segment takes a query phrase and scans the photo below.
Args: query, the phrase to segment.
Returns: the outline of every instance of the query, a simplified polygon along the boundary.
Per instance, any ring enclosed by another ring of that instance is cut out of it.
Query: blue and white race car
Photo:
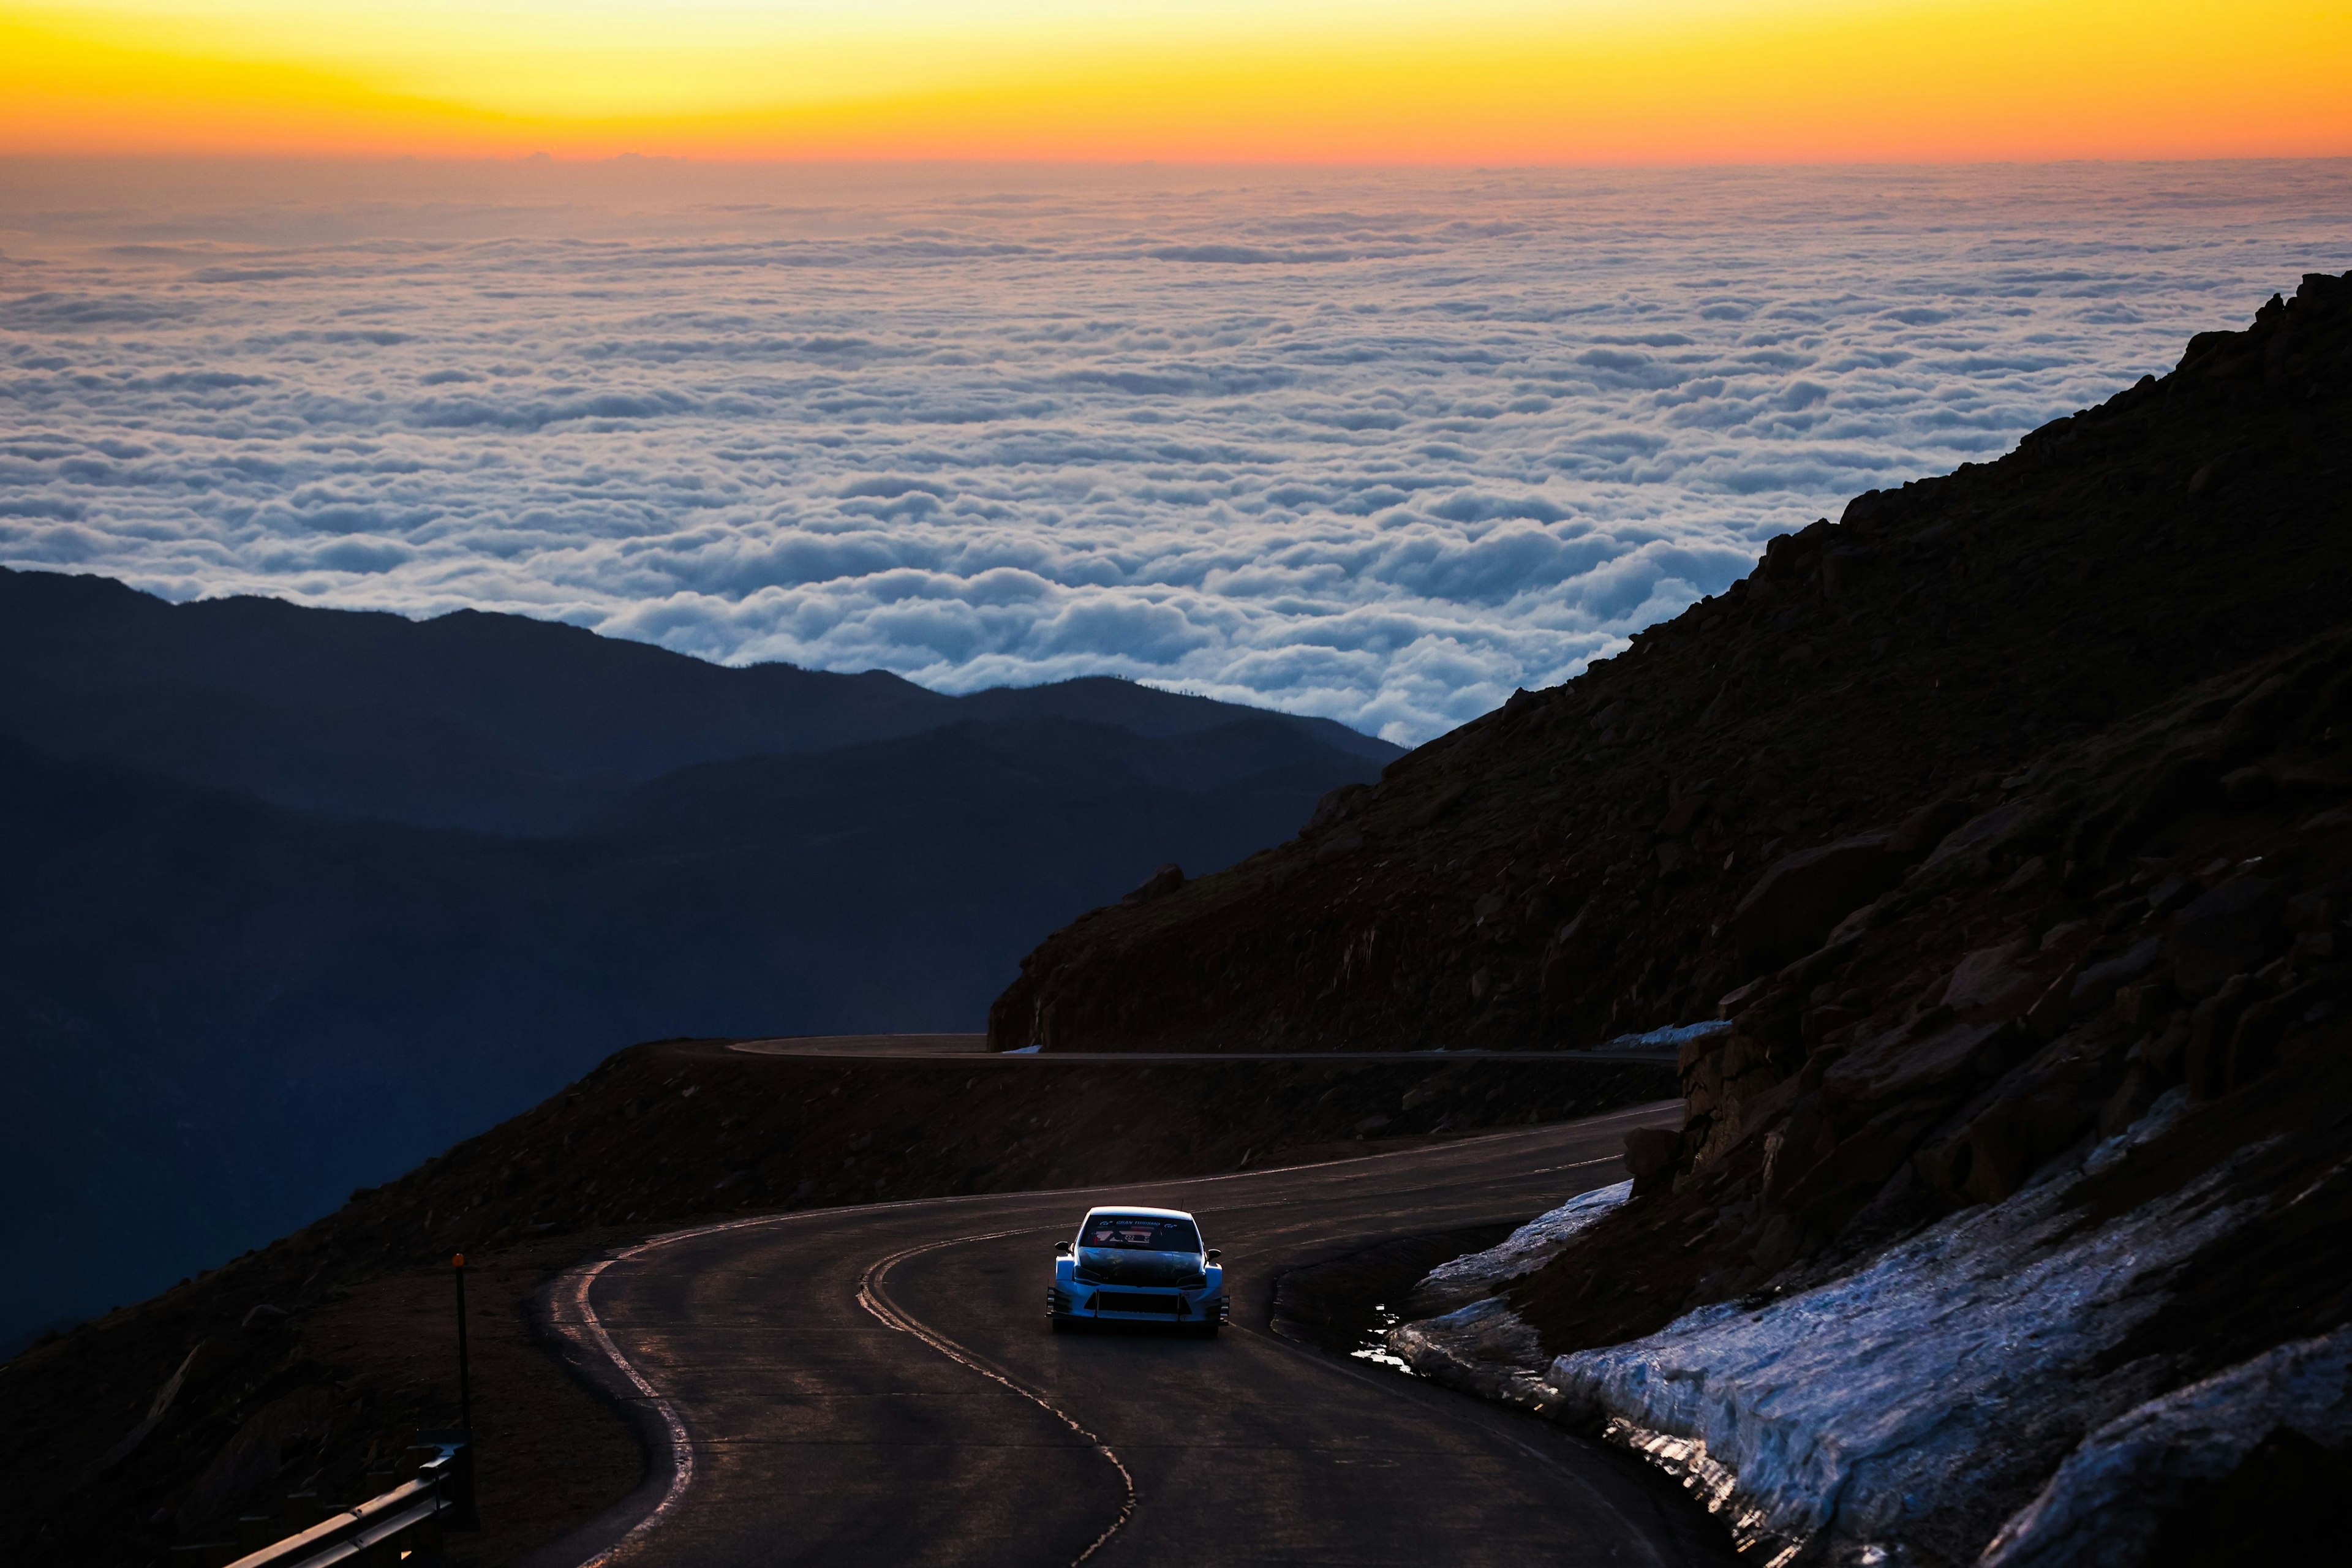
[[[1088,1322],[1150,1322],[1181,1326],[1202,1337],[1214,1337],[1229,1314],[1218,1250],[1203,1249],[1194,1216],[1182,1211],[1144,1207],[1097,1207],[1087,1212],[1075,1240],[1056,1243],[1054,1278],[1048,1292],[1048,1319],[1056,1332]]]

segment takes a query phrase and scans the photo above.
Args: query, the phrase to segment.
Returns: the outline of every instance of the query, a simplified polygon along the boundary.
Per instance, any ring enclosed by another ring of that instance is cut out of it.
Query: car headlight
[[[1083,1264],[1074,1269],[1073,1278],[1077,1282],[1097,1285],[1110,1283],[1108,1279],[1093,1272]]]

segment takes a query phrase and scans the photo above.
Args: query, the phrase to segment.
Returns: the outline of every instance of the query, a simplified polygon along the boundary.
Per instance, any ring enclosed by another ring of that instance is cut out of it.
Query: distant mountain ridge
[[[1069,718],[1160,738],[1195,733],[1247,716],[1293,727],[1342,753],[1382,763],[1402,750],[1328,720],[1282,715],[1105,677],[948,696],[881,670],[843,675],[774,663],[731,667],[530,616],[463,610],[425,620],[239,596],[175,605],[107,578],[0,569],[0,733],[57,754],[111,757],[181,779],[330,815],[538,836],[567,833],[646,781],[694,763],[835,748],[980,720]]]
[[[0,1245],[46,1264],[0,1279],[0,1335],[144,1294],[331,1209],[352,1186],[381,1179],[534,1101],[616,1047],[659,1036],[973,1028],[1028,945],[1082,910],[1116,899],[1169,862],[1206,872],[1287,836],[1332,787],[1371,778],[1393,748],[1332,725],[1106,680],[949,699],[887,675],[838,676],[769,665],[739,670],[519,617],[459,615],[426,622],[237,600],[175,607],[103,581],[0,572],[0,1064],[20,1108],[0,1169],[12,1194]]]

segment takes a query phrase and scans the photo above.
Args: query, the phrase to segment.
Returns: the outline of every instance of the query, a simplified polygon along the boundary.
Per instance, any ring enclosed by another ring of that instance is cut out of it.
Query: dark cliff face
[[[1895,887],[2023,764],[2210,678],[2299,644],[2352,616],[2352,277],[2311,276],[2290,302],[2273,299],[2244,331],[2200,333],[2175,371],[2032,433],[2001,460],[1857,498],[1842,519],[1775,539],[1749,579],[1637,637],[1632,649],[1559,688],[1528,694],[1399,760],[1378,784],[1334,791],[1297,839],[1222,873],[1087,915],[1038,947],[990,1016],[995,1047],[1241,1049],[1564,1045],[1714,1015],[1726,994],[1817,948],[1842,919]],[[2128,837],[2095,838],[2057,877],[2102,881]]]
[[[2326,1331],[2352,1311],[2352,1254],[2315,1240],[2352,1217],[2352,626],[2342,627],[2186,690],[2086,740],[2055,748],[1969,804],[1976,815],[1812,950],[1725,998],[1726,1030],[1685,1045],[1679,1063],[1689,1122],[1628,1145],[1637,1199],[1594,1226],[1591,1246],[1529,1278],[1514,1298],[1555,1350],[1606,1344],[1652,1331],[1697,1305],[1832,1279],[1872,1249],[1959,1208],[2009,1199],[2052,1165],[2128,1128],[2170,1091],[2184,1090],[2186,1110],[2172,1133],[2093,1191],[2087,1219],[2095,1223],[2182,1186],[2252,1143],[2269,1146],[2232,1179],[2237,1196],[2270,1194],[2279,1213],[2208,1249],[2203,1284],[2151,1321],[2140,1336],[2197,1377],[2287,1338]],[[2221,1310],[2215,1289],[2226,1278],[2261,1297]]]

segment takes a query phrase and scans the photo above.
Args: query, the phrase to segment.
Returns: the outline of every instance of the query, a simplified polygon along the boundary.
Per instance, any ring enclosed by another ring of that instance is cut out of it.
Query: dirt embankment
[[[1334,792],[1297,839],[1223,872],[1090,913],[1040,945],[991,1014],[992,1043],[1064,1049],[1232,1049],[1555,1044],[1712,1016],[1721,994],[1816,947],[1852,889],[1742,909],[1778,862],[1876,829],[1892,837],[1844,868],[1864,901],[1927,853],[1971,801],[2032,758],[2211,676],[2310,637],[2344,618],[2352,557],[2352,279],[2315,276],[2242,331],[2200,333],[2176,371],[2032,434],[2008,458],[1856,499],[1842,520],[1775,540],[1754,574],[1559,688],[1528,694],[1391,764],[1380,784]]]
[[[378,1491],[418,1431],[455,1426],[457,1414],[449,1255],[467,1253],[484,1536],[458,1539],[455,1560],[479,1568],[508,1563],[627,1493],[640,1463],[628,1430],[538,1344],[528,1298],[552,1273],[599,1250],[693,1219],[902,1198],[1197,1174],[1367,1152],[1501,1127],[1570,1118],[1673,1094],[1671,1068],[1533,1059],[1455,1062],[1095,1064],[934,1058],[883,1062],[794,1058],[733,1052],[719,1042],[664,1042],[623,1051],[559,1095],[263,1250],[27,1351],[0,1368],[0,1503],[19,1524],[12,1563],[152,1564],[179,1544],[236,1542],[242,1516],[273,1537],[290,1493],[344,1504]]]

